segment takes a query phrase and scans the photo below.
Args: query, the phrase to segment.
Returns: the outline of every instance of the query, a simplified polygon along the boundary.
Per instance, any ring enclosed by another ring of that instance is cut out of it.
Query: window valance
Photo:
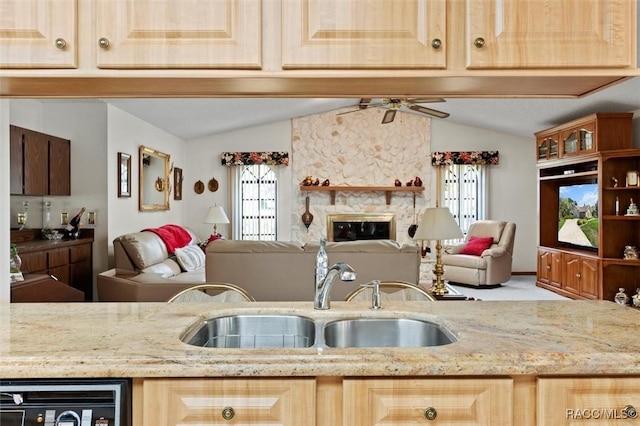
[[[289,152],[224,152],[221,156],[221,165],[226,166],[259,165],[258,164],[287,166],[289,163]]]
[[[437,166],[456,164],[483,165],[499,165],[499,151],[446,151],[444,152],[432,152],[432,165]]]

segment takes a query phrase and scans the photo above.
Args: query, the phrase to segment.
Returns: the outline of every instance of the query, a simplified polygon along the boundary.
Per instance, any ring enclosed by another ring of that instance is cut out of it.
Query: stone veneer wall
[[[404,184],[418,176],[422,179],[426,191],[415,193],[415,214],[419,218],[423,210],[430,205],[431,166],[430,161],[430,118],[410,113],[398,112],[393,123],[380,124],[385,110],[381,108],[373,108],[337,116],[338,112],[352,111],[353,107],[339,110],[292,119],[292,142],[293,192],[295,199],[292,205],[292,239],[304,243],[317,240],[326,234],[326,215],[332,213],[395,213],[396,239],[401,243],[413,243],[408,234],[408,228],[414,221],[413,192],[396,192],[392,194],[391,205],[386,205],[385,192],[337,192],[335,205],[331,205],[329,192],[306,192],[298,189],[301,181],[307,176],[323,181],[329,178],[331,185],[346,186],[393,186],[396,178]],[[306,195],[310,196],[310,211],[315,218],[307,231],[300,217],[304,213]]]

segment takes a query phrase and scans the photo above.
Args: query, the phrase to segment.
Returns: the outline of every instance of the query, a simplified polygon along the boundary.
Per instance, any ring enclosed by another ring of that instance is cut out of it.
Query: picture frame
[[[117,160],[118,166],[118,197],[121,198],[131,197],[131,155],[123,152],[118,152]]]
[[[173,175],[174,181],[174,200],[182,200],[182,193],[183,173],[181,168],[175,167],[174,168]]]
[[[628,171],[626,177],[626,186],[639,186],[639,174],[637,170],[632,170],[634,171]]]

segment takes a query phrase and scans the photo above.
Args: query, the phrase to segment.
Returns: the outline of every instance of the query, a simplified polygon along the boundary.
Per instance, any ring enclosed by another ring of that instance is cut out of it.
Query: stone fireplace
[[[387,239],[396,240],[396,236],[395,215],[391,213],[356,213],[352,214],[327,214],[327,229],[326,233],[328,241],[349,241],[360,240]]]
[[[292,183],[294,200],[291,213],[291,238],[303,244],[310,241],[317,241],[324,236],[330,239],[336,235],[333,226],[343,226],[342,231],[353,233],[355,227],[360,226],[360,238],[367,232],[379,235],[383,227],[388,227],[390,238],[402,243],[415,243],[408,234],[409,227],[417,221],[425,207],[430,205],[432,174],[430,151],[430,118],[400,111],[392,124],[380,124],[385,111],[381,108],[370,108],[350,114],[336,115],[351,108],[292,119]],[[372,191],[336,191],[334,198],[328,191],[305,191],[299,184],[308,176],[320,181],[329,180],[331,186],[346,186],[371,187]],[[384,190],[374,188],[394,187],[396,178],[404,185],[420,176],[425,188],[422,192],[394,192],[390,200],[386,198]],[[314,219],[307,229],[300,218],[305,211],[305,198],[309,196],[309,210]],[[375,224],[375,231],[371,229],[370,222],[387,222],[388,224]],[[335,220],[345,216],[349,215],[348,220]],[[361,222],[358,226],[352,222]]]

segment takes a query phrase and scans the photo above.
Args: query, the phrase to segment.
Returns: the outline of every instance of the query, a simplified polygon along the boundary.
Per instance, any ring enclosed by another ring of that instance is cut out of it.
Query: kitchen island
[[[10,304],[0,305],[0,378],[124,377],[134,379],[134,424],[172,423],[167,418],[172,410],[151,412],[159,397],[172,407],[171,399],[185,392],[208,392],[221,383],[223,394],[240,381],[242,393],[264,388],[265,383],[292,384],[296,404],[277,403],[282,416],[303,406],[301,416],[315,416],[317,425],[373,424],[395,411],[363,407],[374,402],[387,404],[393,400],[375,396],[390,391],[401,405],[418,404],[415,399],[424,399],[435,382],[434,394],[444,398],[442,389],[456,389],[449,396],[463,392],[470,400],[459,402],[476,421],[459,424],[557,425],[559,410],[590,407],[554,407],[566,403],[558,394],[565,391],[578,398],[572,388],[596,390],[600,404],[611,405],[617,414],[628,405],[640,406],[640,341],[634,333],[640,321],[640,310],[605,301],[531,301],[507,302],[453,301],[449,302],[384,302],[382,311],[371,311],[366,303],[333,302],[330,311],[312,310],[312,302],[274,303],[183,304],[141,303]],[[281,349],[225,349],[196,347],[181,342],[180,336],[203,319],[238,314],[295,314],[318,320],[361,317],[406,317],[433,321],[446,327],[459,339],[453,344],[422,348],[338,348],[320,347]],[[611,401],[603,401],[603,393],[612,395]],[[179,397],[180,406],[188,405],[187,399]],[[361,408],[370,413],[360,420]],[[441,410],[439,420],[446,418],[446,410]],[[403,392],[419,392],[408,398]],[[489,414],[490,424],[481,420]]]

